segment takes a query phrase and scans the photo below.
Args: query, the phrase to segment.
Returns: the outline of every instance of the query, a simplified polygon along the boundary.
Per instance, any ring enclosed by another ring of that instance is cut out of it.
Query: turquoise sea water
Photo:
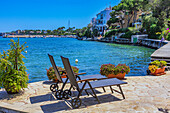
[[[85,75],[94,74],[99,74],[100,68],[101,65],[104,64],[111,63],[116,65],[120,63],[124,63],[130,66],[131,71],[130,72],[127,76],[145,76],[146,74],[146,69],[148,68],[148,64],[150,61],[150,56],[154,51],[155,50],[143,47],[116,44],[88,41],[80,41],[76,39],[66,38],[45,38],[47,39],[41,38],[20,38],[20,42],[22,43],[27,42],[26,46],[30,46],[25,50],[27,50],[27,54],[24,53],[26,59],[24,59],[28,74],[29,74],[29,82],[33,82],[45,80],[49,80],[48,79],[46,75],[46,69],[50,67],[51,66],[50,61],[47,54],[49,53],[49,54],[53,55],[56,65],[63,67],[62,62],[60,58],[61,55],[65,57],[68,57],[70,61],[72,66],[76,66],[81,70],[78,72],[84,72],[88,73]],[[0,37],[0,53],[1,51],[9,49],[9,47],[8,42],[9,44],[11,38],[4,38]],[[74,59],[78,59],[78,63],[76,64]]]

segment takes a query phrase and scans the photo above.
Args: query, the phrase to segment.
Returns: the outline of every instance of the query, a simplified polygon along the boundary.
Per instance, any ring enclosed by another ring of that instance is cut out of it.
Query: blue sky
[[[11,31],[19,29],[23,30],[26,29],[48,29],[52,30],[62,26],[68,27],[68,20],[70,20],[70,27],[82,28],[83,27],[87,26],[87,25],[96,14],[107,7],[111,4],[111,6],[117,5],[121,0],[1,0],[0,11],[0,32],[4,32]]]

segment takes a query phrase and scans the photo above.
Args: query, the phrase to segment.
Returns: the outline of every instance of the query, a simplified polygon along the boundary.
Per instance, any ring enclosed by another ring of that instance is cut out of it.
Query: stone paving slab
[[[54,98],[50,99],[51,95],[51,90],[50,92],[49,87],[51,82],[47,81],[43,81],[32,83],[30,83],[24,92],[20,92],[20,94],[10,95],[8,95],[4,89],[0,89],[0,112],[2,111],[15,113],[23,111],[23,112],[40,113],[59,112],[64,113],[62,112],[68,113],[66,112],[72,113],[76,112],[83,113],[111,113],[116,112],[139,113],[166,113],[170,112],[170,70],[166,75],[158,76],[145,76],[129,77],[128,76],[126,80],[123,80],[129,83],[121,86],[125,95],[126,99],[123,99],[121,95],[117,93],[116,92],[112,94],[110,90],[110,88],[106,88],[106,93],[103,92],[102,88],[100,88],[96,89],[97,95],[101,102],[99,105],[96,99],[91,96],[87,96],[84,92],[81,98],[82,102],[82,106],[78,109],[73,109],[68,105],[66,101],[62,100],[55,100]],[[114,86],[112,87],[118,90],[118,87]],[[76,95],[76,91],[73,91],[73,94]],[[68,83],[67,88],[70,87]],[[8,108],[10,110],[8,110],[4,108]],[[60,86],[61,88],[61,83]]]

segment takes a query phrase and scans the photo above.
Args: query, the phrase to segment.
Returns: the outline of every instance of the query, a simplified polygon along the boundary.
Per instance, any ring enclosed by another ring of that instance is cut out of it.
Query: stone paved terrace
[[[117,93],[116,92],[112,94],[109,88],[106,88],[106,93],[103,93],[103,92],[102,88],[96,89],[97,93],[98,96],[101,102],[101,104],[97,103],[96,99],[91,96],[88,96],[84,94],[81,98],[83,102],[82,106],[78,109],[73,109],[68,106],[64,100],[58,100],[52,99],[50,102],[50,97],[51,93],[49,89],[50,85],[48,81],[44,81],[32,83],[29,84],[28,88],[26,88],[24,93],[21,96],[20,94],[14,95],[8,95],[2,88],[0,91],[0,112],[12,112],[16,113],[21,111],[24,112],[39,113],[43,112],[47,113],[52,112],[60,112],[65,113],[63,112],[76,113],[106,113],[104,112],[111,113],[115,112],[140,113],[166,113],[170,112],[170,70],[166,75],[158,76],[145,76],[131,77],[127,77],[127,80],[123,80],[128,82],[128,84],[122,85],[122,88],[126,97],[127,98],[123,100],[121,95]],[[114,86],[112,86],[116,89],[118,87]]]

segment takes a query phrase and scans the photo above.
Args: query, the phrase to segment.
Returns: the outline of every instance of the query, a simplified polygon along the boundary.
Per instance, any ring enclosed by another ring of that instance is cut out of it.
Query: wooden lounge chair
[[[58,82],[56,83],[51,84],[50,89],[53,93],[51,94],[54,94],[57,99],[61,99],[63,98],[68,99],[71,94],[71,88],[66,90],[64,90],[64,88],[67,82],[69,82],[69,81],[68,77],[66,78],[62,78],[62,76],[66,76],[68,75],[60,75],[60,71],[58,70],[52,55],[48,54],[51,63],[55,73],[58,80]],[[80,76],[78,75],[87,74],[85,73],[74,73],[76,77],[76,79],[80,80],[83,79],[89,79],[94,78],[98,79],[107,78],[104,76],[100,75]],[[58,84],[59,83],[63,83],[62,87],[61,88],[60,90]],[[103,90],[105,91],[104,87]]]
[[[125,84],[127,84],[127,82],[122,81],[116,78],[106,79],[99,80],[95,81],[91,81],[91,80],[95,80],[95,78],[88,79],[82,80],[77,81],[76,78],[76,77],[73,72],[71,68],[71,66],[68,58],[65,58],[61,56],[62,61],[66,71],[69,79],[70,81],[71,87],[73,87],[78,91],[78,95],[77,97],[72,99],[71,104],[73,108],[78,108],[80,107],[82,102],[81,103],[81,99],[78,97],[80,97],[83,90],[86,90],[91,89],[92,93],[93,92],[92,96],[97,99],[98,103],[100,103],[100,102],[94,90],[94,88],[106,87],[110,86],[112,92],[113,94],[113,91],[117,92],[121,94],[122,94],[124,100],[125,98],[125,97],[122,90],[120,85]],[[111,88],[111,86],[118,86],[120,90],[120,92],[116,90]],[[83,83],[78,83],[81,82]]]

